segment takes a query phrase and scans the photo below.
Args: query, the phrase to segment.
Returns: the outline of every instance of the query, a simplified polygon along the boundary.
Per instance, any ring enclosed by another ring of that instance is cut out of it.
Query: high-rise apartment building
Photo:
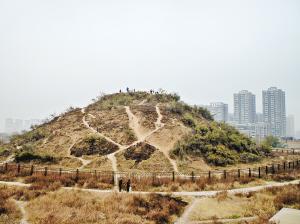
[[[256,119],[256,100],[255,95],[250,92],[246,90],[242,90],[234,95],[234,121],[238,124],[244,124],[255,123]]]
[[[215,103],[210,103],[210,105],[205,107],[210,111],[210,112],[216,121],[222,122],[227,122],[228,120],[228,104],[226,104],[221,102],[217,102]]]
[[[295,135],[295,124],[294,126],[295,120],[293,115],[289,115],[288,117],[287,115],[286,124],[286,136],[289,137],[293,137],[294,139]]]
[[[278,137],[285,137],[286,135],[286,117],[285,96],[285,92],[275,87],[272,87],[267,90],[262,91],[263,101],[263,112],[264,120],[265,122],[270,124],[271,132],[272,135]]]

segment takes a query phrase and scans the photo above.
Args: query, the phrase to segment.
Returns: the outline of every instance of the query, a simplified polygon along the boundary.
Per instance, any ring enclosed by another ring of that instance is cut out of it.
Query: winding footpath
[[[105,139],[109,142],[115,145],[119,148],[118,150],[112,153],[107,155],[107,157],[110,161],[112,165],[112,169],[115,174],[114,182],[115,188],[116,189],[117,188],[119,176],[118,175],[118,167],[117,160],[115,155],[131,147],[135,146],[140,143],[145,142],[147,138],[148,138],[158,131],[164,127],[164,123],[162,123],[163,116],[162,115],[159,108],[159,106],[157,103],[156,107],[157,119],[155,123],[155,129],[147,133],[143,133],[140,125],[139,120],[132,112],[129,106],[124,106],[126,112],[128,117],[129,122],[129,126],[134,132],[137,138],[137,140],[131,144],[129,145],[122,145],[116,142],[115,141],[99,132],[94,128],[90,126],[86,119],[86,116],[91,116],[94,120],[95,116],[89,113],[87,114],[84,107],[81,111],[84,115],[82,119],[82,122],[86,128],[97,134]],[[178,170],[176,162],[169,157],[168,153],[167,153],[163,150],[158,149],[161,150],[170,162],[175,172],[178,172]],[[142,105],[146,102],[144,100],[138,105]],[[85,165],[84,165],[80,168],[82,168],[87,164],[82,161]]]
[[[25,208],[25,207],[27,203],[23,201],[21,201],[13,200],[20,210],[22,217],[21,222],[20,220],[20,224],[29,224],[26,211]]]

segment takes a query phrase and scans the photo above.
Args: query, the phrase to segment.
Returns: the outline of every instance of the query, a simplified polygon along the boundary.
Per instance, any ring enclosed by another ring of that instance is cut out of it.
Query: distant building
[[[264,122],[264,118],[263,113],[257,113],[256,116],[256,121],[257,123],[262,122]]]
[[[26,121],[19,119],[13,119],[9,118],[5,120],[5,132],[9,134],[15,133],[19,133],[25,130],[29,130],[30,129],[32,125],[40,124],[41,122],[42,121],[37,119],[25,120]]]
[[[228,113],[228,122],[232,122],[230,123],[234,122],[234,114],[232,113]]]
[[[293,115],[289,115],[288,117],[287,115],[286,124],[286,137],[290,137],[294,138],[295,136],[295,120]]]
[[[228,104],[226,104],[221,102],[217,102],[215,103],[210,103],[210,105],[205,107],[210,111],[210,112],[216,121],[222,122],[227,122],[228,120]]]
[[[234,95],[234,121],[238,124],[244,124],[255,123],[256,119],[256,100],[255,95],[250,92],[246,90],[242,90]]]
[[[280,137],[285,137],[286,135],[286,115],[285,96],[285,92],[280,89],[277,89],[276,87],[272,87],[262,92],[263,98],[263,110],[264,122],[269,123],[271,128],[271,133],[273,136]]]
[[[270,126],[268,123],[261,122],[259,123],[238,124],[233,124],[240,132],[253,139],[257,142],[261,142],[265,138],[271,134]]]
[[[17,119],[15,120],[10,118],[5,120],[5,132],[8,133],[14,133],[22,131],[23,125],[23,121],[19,119]]]
[[[296,131],[296,138],[299,139],[300,139],[300,130]]]
[[[271,135],[271,129],[270,124],[263,122],[257,122],[259,123],[255,123],[255,136],[256,142],[260,142],[264,140],[267,137]]]
[[[8,134],[4,133],[0,133],[0,141],[5,142],[3,143],[8,143],[10,138],[10,136]]]

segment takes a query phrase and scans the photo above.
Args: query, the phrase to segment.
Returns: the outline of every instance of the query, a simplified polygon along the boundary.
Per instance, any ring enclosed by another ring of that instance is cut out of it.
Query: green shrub
[[[45,131],[40,129],[36,129],[28,132],[22,133],[24,134],[16,135],[12,136],[11,141],[17,145],[21,145],[29,143],[33,143],[42,139],[46,137],[47,135]]]
[[[250,153],[244,152],[246,153],[242,153],[240,156],[240,161],[244,163],[249,163],[256,162],[261,160],[261,156],[260,156]]]
[[[10,152],[6,149],[4,147],[0,147],[0,156],[9,156]]]
[[[196,123],[192,115],[187,113],[185,114],[184,115],[182,119],[182,122],[187,126],[193,128],[197,127],[196,126]]]
[[[282,143],[280,141],[277,137],[271,136],[267,136],[269,137],[266,137],[262,143],[263,145],[275,148],[279,148],[283,147]]]
[[[21,152],[16,154],[15,156],[15,160],[17,163],[22,162],[28,162],[35,161],[44,163],[48,162],[52,163],[55,162],[55,158],[51,156],[47,155],[41,155],[35,154],[31,152],[25,151],[26,152]]]
[[[266,152],[268,152],[268,148],[264,147],[257,147],[255,143],[251,139],[240,133],[234,128],[226,124],[217,122],[203,123],[195,123],[192,116],[184,116],[184,123],[193,129],[193,133],[186,137],[177,144],[171,154],[182,159],[187,155],[202,156],[208,163],[219,166],[223,166],[240,162],[252,162],[259,161]]]

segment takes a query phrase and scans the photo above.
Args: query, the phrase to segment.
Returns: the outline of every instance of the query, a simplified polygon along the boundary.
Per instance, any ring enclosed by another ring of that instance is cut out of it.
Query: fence
[[[118,179],[124,179],[122,180],[130,179],[133,185],[137,185],[141,183],[145,185],[156,185],[167,184],[173,182],[188,182],[211,181],[217,181],[221,182],[233,180],[239,180],[245,178],[264,178],[268,176],[284,173],[289,173],[295,171],[296,169],[300,169],[300,160],[295,160],[293,161],[285,161],[285,162],[252,168],[242,169],[220,170],[213,170],[205,172],[191,172],[190,174],[186,174],[171,172],[141,172],[137,173],[133,172],[117,172],[93,170],[83,170],[75,169],[77,170],[63,169],[61,168],[55,169],[47,167],[39,167],[32,165],[28,165],[12,163],[7,163],[0,165],[0,174],[9,174],[12,176],[33,176],[37,175],[44,176],[51,176],[57,178],[71,178],[75,183],[89,179],[92,179],[97,182],[104,183],[112,185],[116,184]]]

